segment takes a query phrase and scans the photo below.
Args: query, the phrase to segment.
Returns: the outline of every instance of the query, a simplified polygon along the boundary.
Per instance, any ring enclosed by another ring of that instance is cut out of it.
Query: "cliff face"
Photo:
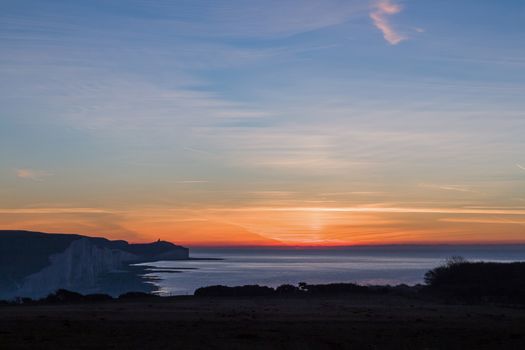
[[[111,241],[101,238],[94,238],[76,235],[56,235],[19,231],[0,231],[0,298],[26,297],[37,298],[42,297],[58,289],[63,288],[83,293],[102,293],[117,294],[142,288],[143,282],[130,264],[151,261],[188,259],[189,249],[166,242],[157,242],[149,244],[129,244],[124,241]]]
[[[103,273],[116,271],[125,267],[126,263],[138,260],[136,255],[118,250],[114,250],[103,247],[99,247],[86,238],[82,238],[73,242],[64,252],[50,256],[50,265],[37,272],[25,277],[19,290],[20,295],[35,297],[44,296],[56,290],[56,287],[84,292],[98,292],[97,287],[98,276]]]

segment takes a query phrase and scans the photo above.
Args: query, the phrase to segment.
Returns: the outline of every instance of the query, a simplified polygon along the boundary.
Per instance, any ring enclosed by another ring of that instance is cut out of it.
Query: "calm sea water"
[[[213,285],[225,285],[232,286],[250,284],[257,284],[275,287],[284,283],[295,284],[300,282],[317,283],[352,282],[362,284],[399,284],[403,283],[411,285],[422,283],[425,272],[441,264],[450,256],[462,256],[471,261],[525,261],[525,246],[521,245],[507,246],[450,246],[428,247],[414,246],[406,247],[358,247],[342,249],[309,250],[241,249],[191,249],[190,257],[202,259],[209,258],[218,260],[161,261],[147,264],[151,269],[147,276],[160,279],[154,282],[162,295],[180,295],[191,294],[199,287]]]

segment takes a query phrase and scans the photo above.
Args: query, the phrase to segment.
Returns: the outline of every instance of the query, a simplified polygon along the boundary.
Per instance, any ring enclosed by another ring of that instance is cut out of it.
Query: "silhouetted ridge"
[[[156,241],[156,242],[144,244],[126,244],[124,247],[123,245],[121,249],[128,252],[142,256],[146,260],[160,260],[165,259],[169,260],[170,256],[173,255],[174,259],[178,259],[177,254],[184,254],[183,251],[186,251],[187,255],[182,257],[186,259],[189,257],[189,253],[188,249],[180,246],[175,245],[172,243],[164,241]]]

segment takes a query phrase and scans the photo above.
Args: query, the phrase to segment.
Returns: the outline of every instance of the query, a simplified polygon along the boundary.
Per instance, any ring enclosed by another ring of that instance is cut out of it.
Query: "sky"
[[[253,1],[235,0],[1,0],[0,9],[0,228],[78,233],[139,242],[161,239],[188,245],[330,245],[434,243],[525,243],[525,3],[521,0],[278,0]]]

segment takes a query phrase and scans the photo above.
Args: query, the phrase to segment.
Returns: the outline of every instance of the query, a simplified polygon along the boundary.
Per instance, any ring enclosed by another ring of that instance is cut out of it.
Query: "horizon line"
[[[345,245],[247,245],[237,244],[227,245],[219,244],[215,245],[209,244],[196,244],[174,243],[192,249],[280,249],[284,250],[305,249],[311,250],[320,249],[331,249],[335,250],[339,249],[358,248],[392,247],[455,247],[468,246],[473,247],[477,246],[481,247],[498,246],[525,246],[525,241],[506,241],[504,242],[456,242],[416,243],[398,243],[376,244],[367,243],[363,244]]]
[[[521,241],[512,240],[504,241],[481,241],[437,242],[409,242],[387,243],[374,243],[370,242],[351,244],[287,244],[283,242],[279,244],[248,244],[200,243],[178,242],[171,240],[160,240],[162,241],[182,246],[193,249],[279,249],[284,250],[288,249],[293,250],[303,249],[314,250],[331,249],[335,250],[340,249],[357,248],[390,247],[421,247],[472,246],[509,246],[514,245],[525,246],[525,240]],[[51,232],[37,231],[25,229],[0,229],[0,234],[3,232],[28,232],[52,235],[74,235],[95,238],[102,238],[111,241],[125,241],[131,244],[142,244],[156,242],[156,240],[150,241],[134,241],[123,238],[119,239],[109,238],[105,236],[93,236],[81,233],[61,232]]]

